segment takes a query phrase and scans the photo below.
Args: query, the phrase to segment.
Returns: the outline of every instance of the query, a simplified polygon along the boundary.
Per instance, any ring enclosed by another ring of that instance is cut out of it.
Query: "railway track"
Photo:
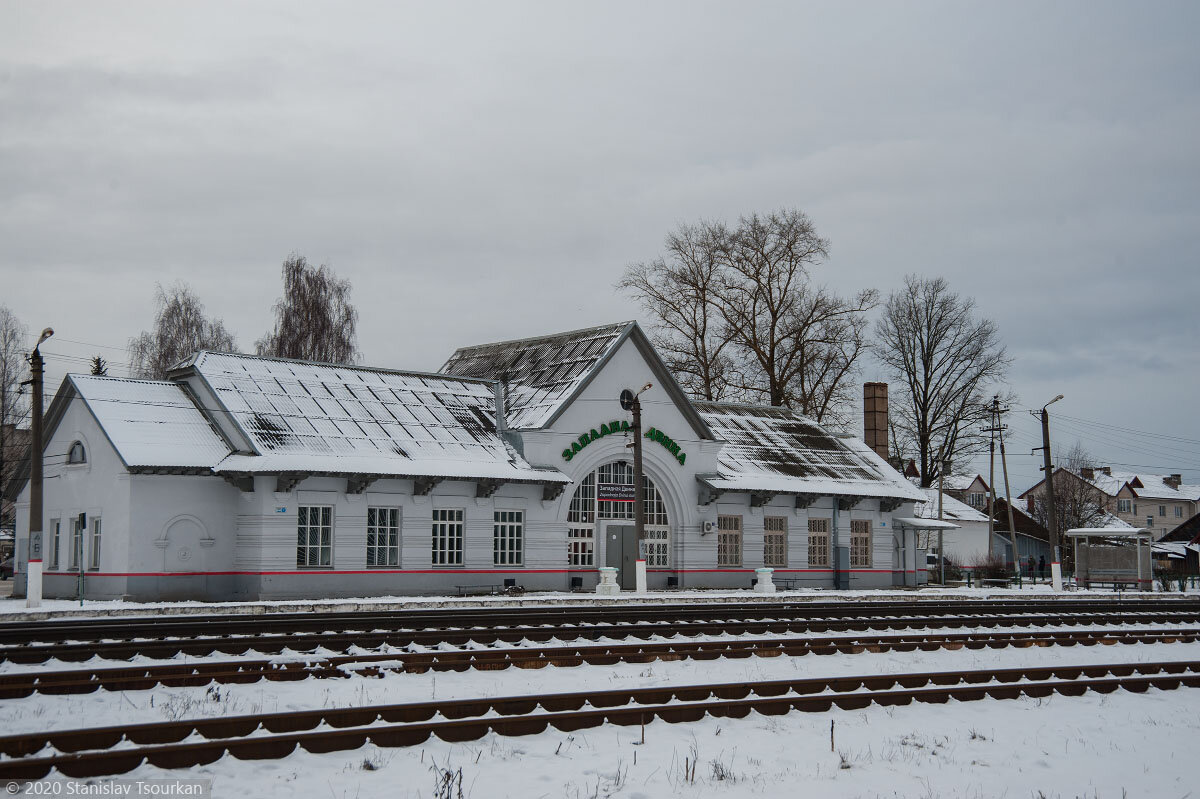
[[[1144,629],[1105,631],[1008,632],[807,638],[729,639],[715,641],[584,645],[417,652],[392,652],[313,657],[302,660],[245,659],[226,661],[47,671],[0,675],[0,699],[22,698],[37,693],[56,695],[89,693],[101,689],[112,691],[146,690],[157,686],[188,687],[233,683],[243,684],[261,681],[292,681],[310,678],[342,678],[354,674],[376,676],[383,672],[418,673],[436,671],[498,670],[513,667],[532,668],[726,658],[820,655],[841,653],[933,651],[939,649],[999,649],[1012,647],[1083,646],[1147,643],[1191,643],[1200,640],[1200,628],[1174,630]]]
[[[789,617],[781,613],[750,619],[723,615],[716,619],[626,618],[596,622],[561,622],[556,624],[528,618],[522,624],[483,624],[418,628],[371,629],[371,624],[356,624],[356,629],[313,633],[267,633],[180,638],[164,637],[74,641],[53,643],[30,642],[0,646],[0,661],[28,664],[41,663],[52,659],[77,663],[96,657],[122,661],[137,657],[168,658],[179,656],[239,655],[252,652],[266,654],[322,648],[340,652],[351,646],[367,648],[479,644],[487,645],[581,639],[589,640],[673,636],[751,635],[951,629],[983,627],[1185,624],[1200,622],[1200,603],[1162,607],[1108,605],[1106,613],[1091,607],[1073,610],[1059,605],[1051,616],[1026,610],[1005,613],[963,612],[954,607],[943,613],[917,613],[908,605],[906,615],[870,614]]]
[[[413,746],[434,737],[451,742],[474,741],[490,733],[509,736],[537,734],[551,727],[566,732],[605,724],[636,725],[659,719],[673,724],[698,720],[706,716],[741,718],[753,711],[766,715],[863,708],[873,703],[885,706],[1019,697],[1078,696],[1088,692],[1165,690],[1200,686],[1200,661],[1045,667],[802,679],[597,691],[543,695],[453,700],[379,706],[329,709],[0,736],[0,750],[12,759],[0,761],[0,780],[40,779],[54,770],[69,777],[82,778],[125,773],[145,763],[167,770],[209,764],[228,754],[243,760],[283,759],[298,748],[317,753],[356,749],[370,743],[382,747]],[[205,739],[184,741],[195,734]]]

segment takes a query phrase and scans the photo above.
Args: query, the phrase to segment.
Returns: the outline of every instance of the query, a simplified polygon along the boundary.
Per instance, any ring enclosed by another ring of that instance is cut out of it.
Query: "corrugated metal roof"
[[[213,466],[231,452],[229,448],[180,385],[167,381],[136,380],[113,377],[70,375],[69,379],[91,411],[127,466],[202,468]]]
[[[220,353],[200,353],[192,364],[255,447],[256,455],[233,455],[220,464],[220,471],[304,471],[522,479],[557,479],[558,473],[534,469],[506,444],[495,428],[493,387],[489,383],[444,375],[407,372]]]
[[[858,439],[836,437],[825,430],[816,422],[785,408],[699,402],[695,405],[718,439],[726,442],[718,457],[718,477],[706,481],[715,488],[728,491],[769,491],[901,498],[917,501],[925,501],[925,495]]]
[[[498,381],[506,384],[506,424],[513,429],[533,429],[544,427],[559,409],[576,391],[634,323],[625,322],[546,336],[460,348],[447,361],[440,370],[443,374]]]

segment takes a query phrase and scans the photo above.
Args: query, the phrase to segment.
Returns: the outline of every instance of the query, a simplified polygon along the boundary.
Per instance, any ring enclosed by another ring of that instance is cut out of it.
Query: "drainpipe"
[[[840,497],[832,496],[831,545],[831,561],[834,571],[834,588],[839,589],[843,588],[842,581],[842,575],[839,551],[839,511]]]

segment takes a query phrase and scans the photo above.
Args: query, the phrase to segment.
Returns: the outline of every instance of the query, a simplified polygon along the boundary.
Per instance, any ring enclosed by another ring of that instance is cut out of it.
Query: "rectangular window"
[[[1119,513],[1131,513],[1131,500],[1127,499],[1118,499],[1117,505]]]
[[[493,562],[495,566],[523,566],[523,511],[494,511],[494,529],[493,544],[494,558]]]
[[[978,508],[983,508],[985,503],[984,502],[985,495],[982,493],[975,492],[968,494],[968,502],[971,507]]]
[[[1174,506],[1174,514],[1176,518],[1182,518],[1183,514],[1183,510],[1182,506]]]
[[[399,508],[369,507],[367,511],[366,567],[394,567],[399,565],[399,548],[400,512]]]
[[[808,519],[808,567],[813,568],[828,568],[830,564],[830,519]]]
[[[1154,517],[1149,515],[1146,519],[1146,526],[1149,528],[1153,527],[1154,523]]]
[[[568,528],[568,566],[573,567],[590,567],[594,565],[594,531],[592,526],[573,526]]]
[[[871,568],[871,522],[867,520],[851,520],[850,549],[850,568]]]
[[[464,511],[460,509],[434,509],[433,513],[432,534],[432,566],[463,566],[464,532]]]
[[[92,524],[89,559],[89,570],[99,570],[100,566],[101,539],[102,533],[102,521],[100,517],[93,517]]]
[[[297,558],[296,563],[298,568],[315,568],[330,567],[332,560],[332,506],[299,506],[298,511],[297,544]]]
[[[645,557],[647,567],[669,567],[669,529],[645,529]]]
[[[764,517],[764,567],[787,567],[787,517]]]
[[[1138,512],[1138,506],[1135,502],[1132,505],[1132,514],[1137,516]]]
[[[742,563],[742,516],[731,516],[720,515],[718,519],[717,566],[741,567]]]
[[[73,571],[80,568],[84,532],[83,527],[80,523],[80,518],[77,516],[72,518],[72,532],[70,549],[69,554],[69,569]]]
[[[1159,516],[1161,517],[1165,517],[1166,515],[1166,506],[1164,505],[1160,505],[1159,508]]]
[[[61,522],[58,518],[51,521],[50,530],[52,538],[50,542],[50,562],[49,569],[52,571],[58,569],[60,556],[60,542]]]

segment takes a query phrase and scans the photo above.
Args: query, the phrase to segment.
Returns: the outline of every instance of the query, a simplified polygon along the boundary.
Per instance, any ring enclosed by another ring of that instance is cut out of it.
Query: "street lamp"
[[[1061,560],[1056,517],[1056,504],[1054,492],[1052,459],[1050,446],[1049,421],[1047,407],[1064,398],[1064,394],[1059,394],[1041,407],[1040,418],[1042,428],[1044,467],[1046,485],[1047,507],[1047,518],[1049,529],[1050,545],[1052,549],[1052,583],[1054,592],[1061,591],[1062,587]]]
[[[43,511],[43,457],[42,431],[43,423],[43,360],[39,349],[41,344],[55,334],[52,328],[44,328],[30,356],[32,393],[31,405],[30,491],[29,542],[26,591],[27,607],[40,607],[42,595]]]
[[[640,395],[653,388],[652,383],[648,382],[636,393],[627,389],[621,392],[620,401],[622,408],[632,412],[632,442],[628,446],[632,447],[634,458],[634,479],[635,531],[638,548],[636,583],[636,591],[646,590],[644,547],[644,530],[645,520],[642,447]]]

